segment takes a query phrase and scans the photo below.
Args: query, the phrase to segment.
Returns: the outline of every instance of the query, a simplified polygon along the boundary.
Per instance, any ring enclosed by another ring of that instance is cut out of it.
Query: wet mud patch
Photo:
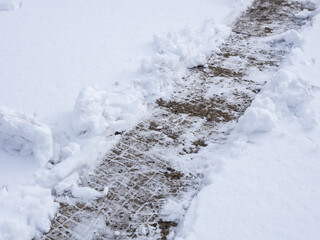
[[[157,100],[158,106],[168,109],[171,113],[178,114],[186,114],[195,117],[205,118],[207,121],[220,123],[221,122],[227,122],[231,121],[235,119],[233,112],[238,109],[238,106],[228,104],[224,102],[220,99],[215,99],[213,98],[209,99],[203,98],[198,99],[194,99],[189,102],[179,102],[172,100],[167,101],[162,99]]]
[[[161,219],[160,219],[158,223],[161,230],[161,240],[166,240],[168,235],[170,234],[171,229],[177,227],[178,225],[178,223],[173,221],[165,221]]]
[[[233,27],[233,31],[240,34],[245,34],[251,36],[261,37],[270,35],[274,33],[278,33],[285,28],[290,29],[295,29],[304,25],[311,20],[311,16],[304,18],[299,18],[295,16],[299,11],[307,10],[311,12],[315,10],[315,4],[307,1],[303,2],[298,1],[278,0],[261,0],[259,1],[255,1],[247,10],[238,20]],[[247,19],[250,18],[255,24],[251,27],[250,31],[245,27],[247,24]],[[284,23],[285,23],[285,26],[279,26]]]
[[[202,71],[204,76],[216,77],[235,78],[242,78],[244,75],[245,74],[241,71],[237,71],[223,67],[219,66],[209,65],[205,67],[203,66],[198,66],[192,69]],[[231,54],[233,53],[223,53],[223,55],[224,57],[237,56],[235,52],[234,55]]]

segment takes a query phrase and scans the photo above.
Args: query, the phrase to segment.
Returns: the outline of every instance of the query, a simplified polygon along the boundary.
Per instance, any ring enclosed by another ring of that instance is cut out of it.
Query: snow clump
[[[142,94],[133,87],[128,87],[117,92],[111,92],[101,91],[89,86],[83,89],[80,93],[77,99],[73,110],[72,125],[76,134],[86,136],[96,136],[105,133],[109,134],[127,129],[138,121],[146,112],[146,107],[144,103]]]
[[[0,233],[1,231],[0,240],[15,239],[31,239],[34,237],[38,237],[42,234],[40,233],[49,231],[51,223],[50,219],[53,218],[55,213],[58,208],[58,203],[54,202],[53,198],[51,195],[51,190],[43,187],[34,185],[32,186],[20,185],[22,186],[15,186],[3,187],[0,190],[0,204],[1,208],[0,215]]]
[[[72,124],[73,128],[78,135],[91,134],[99,134],[107,130],[108,125],[105,120],[103,116],[103,112],[102,103],[104,99],[103,93],[98,91],[91,87],[85,87],[80,93],[77,99],[74,107],[73,112]]]
[[[238,129],[244,133],[248,134],[271,131],[274,127],[277,120],[275,113],[274,115],[275,106],[272,100],[266,96],[258,95],[251,105],[246,111],[244,115],[239,119]]]
[[[212,21],[206,21],[201,28],[195,29],[190,26],[179,32],[169,32],[166,37],[155,35],[153,41],[153,45],[157,53],[151,58],[141,60],[141,70],[146,73],[146,77],[140,81],[140,83],[148,93],[166,96],[171,92],[173,86],[181,81],[183,75],[188,68],[206,65],[207,57],[220,52],[219,48],[223,41],[230,33],[230,28],[225,25],[216,24]]]
[[[269,110],[259,107],[249,107],[246,111],[245,115],[239,120],[239,127],[241,126],[243,131],[248,134],[252,133],[263,132],[267,132],[271,130],[272,130],[275,125],[276,118]]]
[[[287,45],[291,47],[296,47],[301,45],[303,41],[303,39],[300,33],[295,30],[291,29],[283,33],[269,37],[267,37],[266,36],[265,41],[270,43],[283,42]]]
[[[53,153],[52,134],[50,128],[38,121],[36,119],[34,116],[28,116],[21,112],[10,109],[6,107],[0,107],[0,149],[10,154],[26,157],[33,155],[38,162],[41,167],[45,165],[52,157]]]
[[[103,197],[107,195],[109,188],[106,186],[103,191],[98,191],[92,188],[88,187],[82,187],[78,186],[79,173],[75,172],[58,183],[54,188],[55,194],[59,195],[59,196],[64,194],[65,193],[70,193],[71,195],[79,200],[82,200],[87,201]]]

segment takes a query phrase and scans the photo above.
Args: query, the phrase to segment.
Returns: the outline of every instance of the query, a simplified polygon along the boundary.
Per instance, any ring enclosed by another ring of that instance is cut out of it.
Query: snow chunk
[[[219,47],[230,32],[230,28],[224,25],[215,24],[213,21],[206,21],[202,27],[196,29],[190,26],[179,32],[169,32],[166,37],[155,35],[153,41],[153,45],[156,51],[156,55],[149,59],[145,59],[141,61],[141,70],[144,72],[149,73],[145,79],[140,80],[140,84],[150,94],[165,95],[170,92],[173,85],[180,82],[183,74],[187,68],[205,65],[207,60],[207,56],[220,52]]]
[[[72,194],[72,196],[81,200],[89,201],[90,200],[100,198],[107,195],[109,188],[106,186],[103,191],[98,191],[89,187],[82,187],[78,186],[79,174],[75,172],[58,183],[54,188],[55,192],[57,195],[61,195],[66,192],[68,192]]]
[[[49,189],[38,186],[12,186],[7,188],[3,187],[0,192],[0,230],[1,234],[0,239],[31,239],[40,235],[41,232],[47,232],[50,228],[51,222],[50,220],[54,215],[58,207],[58,203],[55,203],[51,195],[51,190]]]
[[[300,46],[303,38],[302,38],[301,34],[300,34],[296,31],[291,29],[285,32],[284,33],[269,37],[266,38],[266,42],[275,43],[273,42],[285,41],[286,43],[287,44],[293,46]]]
[[[302,10],[304,11],[301,11],[295,15],[296,18],[303,19],[308,18],[311,14],[311,12],[306,9]]]
[[[143,103],[143,97],[141,93],[137,91],[132,87],[128,87],[117,92],[108,92],[95,90],[93,87],[86,87],[81,91],[74,107],[72,123],[73,128],[78,135],[94,136],[109,132],[122,131],[126,129],[137,121],[146,111],[146,107]]]
[[[60,152],[60,159],[58,160],[63,160],[72,156],[73,156],[81,150],[80,147],[80,145],[74,142],[70,142],[67,146],[63,147]]]
[[[211,53],[218,52],[218,45],[220,45],[222,40],[230,31],[226,26],[214,24],[212,21],[206,21],[203,26],[199,29],[193,29],[192,27],[188,27],[179,32],[169,32],[165,38],[155,35],[153,41],[158,54],[165,55],[170,58],[170,57],[174,56],[178,57],[180,62],[188,68],[196,67],[197,66],[206,64],[206,56]]]
[[[246,111],[244,115],[240,118],[239,123],[239,129],[243,130],[244,132],[248,134],[260,132],[266,132],[271,131],[274,127],[277,119],[275,115],[267,109],[259,107],[249,107]]]
[[[310,93],[309,89],[311,88],[304,80],[297,75],[293,73],[286,70],[281,70],[276,77],[278,81],[276,90],[282,98],[287,104],[290,109],[294,108],[300,105],[305,102],[305,101],[310,100]]]
[[[103,98],[102,94],[91,87],[85,87],[80,93],[76,101],[73,111],[72,125],[74,129],[78,135],[90,134],[94,135],[99,134],[107,130],[108,125],[103,117],[103,111],[102,106]]]
[[[10,109],[5,107],[0,107],[0,148],[9,154],[17,154],[21,156],[25,157],[33,155],[38,162],[40,166],[44,166],[50,159],[53,155],[53,151],[52,136],[51,130],[45,125],[36,120],[36,118],[32,116],[28,116],[21,112]]]
[[[171,221],[175,221],[180,220],[181,216],[183,216],[185,210],[183,205],[182,202],[179,202],[173,199],[169,199],[166,203],[161,210],[161,216],[167,220]]]
[[[87,187],[83,187],[73,186],[72,191],[72,195],[76,198],[78,198],[84,200],[90,200],[98,198],[100,198],[107,195],[108,191],[108,190],[107,186],[104,190],[105,191],[100,192],[94,189]]]

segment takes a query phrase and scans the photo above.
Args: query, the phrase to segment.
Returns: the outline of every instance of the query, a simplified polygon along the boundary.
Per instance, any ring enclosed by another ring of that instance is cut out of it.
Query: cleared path
[[[189,76],[184,77],[184,84],[178,87],[170,100],[159,99],[150,109],[151,117],[140,123],[133,129],[122,134],[122,138],[117,145],[105,158],[91,176],[82,174],[82,185],[102,191],[106,185],[110,189],[106,197],[92,201],[67,203],[63,201],[63,196],[57,196],[60,206],[59,212],[52,222],[52,229],[41,238],[45,239],[169,239],[174,236],[192,198],[200,189],[203,177],[203,169],[191,159],[209,141],[223,144],[228,134],[224,129],[228,129],[244,112],[260,89],[262,85],[249,78],[249,73],[253,71],[268,73],[277,69],[285,55],[290,51],[291,45],[282,40],[269,43],[262,40],[266,37],[276,35],[291,29],[298,29],[310,21],[309,17],[297,19],[296,14],[305,9],[313,11],[314,7],[311,3],[279,0],[256,0],[250,8],[239,17],[235,23],[231,34],[221,47],[221,53],[208,59],[208,66],[200,66],[189,71]],[[175,220],[169,219],[161,210],[169,198],[183,204]],[[184,167],[176,165],[172,158],[184,158]]]

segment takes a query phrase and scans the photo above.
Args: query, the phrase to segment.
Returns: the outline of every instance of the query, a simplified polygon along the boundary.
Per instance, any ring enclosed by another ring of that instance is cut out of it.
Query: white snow
[[[127,0],[123,1],[85,0],[68,0],[64,1],[44,0],[0,0],[0,85],[0,187],[2,192],[0,198],[0,239],[29,239],[50,228],[50,220],[57,208],[50,191],[61,193],[68,191],[75,197],[81,199],[87,197],[91,199],[107,193],[107,186],[102,193],[86,188],[79,188],[77,184],[78,170],[86,168],[89,172],[119,138],[113,133],[127,130],[148,114],[146,104],[156,97],[168,95],[174,84],[178,83],[185,69],[204,63],[206,54],[215,53],[229,30],[228,26],[238,14],[251,1],[185,0]]]
[[[87,87],[81,91],[76,101],[73,112],[72,124],[73,128],[78,135],[86,135],[90,134],[94,135],[104,133],[106,133],[108,126],[103,117],[102,103],[104,100],[102,96],[96,91],[91,87]]]
[[[94,199],[103,197],[103,196],[107,195],[108,191],[108,187],[106,186],[102,192],[96,190],[88,187],[82,187],[78,186],[79,173],[75,172],[58,183],[54,188],[55,194],[61,195],[65,193],[70,193],[73,197],[83,201],[86,201]]]
[[[300,45],[302,40],[302,36],[295,30],[292,29],[285,32],[271,37],[268,37],[264,40],[267,42],[276,42],[285,41],[287,45],[292,45],[296,46]]]
[[[178,32],[169,32],[166,37],[154,36],[153,43],[156,53],[153,57],[143,59],[141,63],[141,68],[146,74],[138,82],[147,92],[149,95],[164,96],[164,97],[169,95],[175,85],[180,83],[186,69],[206,64],[207,56],[219,53],[219,47],[223,41],[230,33],[230,27],[221,24],[217,24],[212,20],[207,20],[200,28],[196,28],[189,26]]]
[[[310,17],[311,14],[310,11],[307,10],[307,9],[303,9],[305,10],[301,11],[295,15],[295,17],[303,19]]]
[[[16,185],[12,186],[5,186],[0,188],[0,204],[1,208],[0,215],[0,240],[17,239],[31,239],[37,236],[42,232],[48,231],[50,228],[50,221],[58,207],[57,203],[53,202],[53,196],[52,198],[50,189],[39,187],[41,186]]]
[[[21,1],[17,0],[0,0],[0,11],[17,10],[19,7],[20,9],[21,3],[22,5]]]
[[[254,105],[261,105],[259,106],[251,106],[246,110],[246,114],[239,120],[239,131],[242,131],[248,134],[271,131],[274,127],[277,120],[277,117],[267,108],[263,105],[259,103]],[[272,103],[270,103],[271,107],[275,108],[274,107]],[[264,99],[268,101],[270,99]],[[257,102],[256,100],[255,103]]]
[[[320,89],[320,50],[318,42],[320,30],[320,16],[317,15],[311,26],[300,34],[291,32],[286,39],[292,40],[294,47],[290,55],[285,61],[279,72],[269,76],[268,82],[241,119],[224,147],[219,150],[209,146],[209,150],[201,153],[210,161],[219,161],[222,168],[217,169],[210,174],[207,186],[203,188],[193,202],[184,222],[184,226],[176,240],[214,239],[223,240],[244,239],[293,240],[302,239],[315,240],[320,239],[320,189],[317,185],[320,181]]]
[[[17,155],[23,157],[29,157],[30,155],[34,155],[34,157],[37,161],[39,166],[43,166],[51,159],[53,154],[52,135],[51,130],[45,125],[40,122],[33,116],[28,116],[24,113],[12,110],[5,107],[1,107],[0,110],[0,149],[8,154],[13,155]]]
[[[77,99],[73,110],[72,123],[73,128],[77,135],[84,136],[94,136],[104,134],[106,135],[111,134],[117,131],[122,131],[128,129],[132,124],[136,122],[135,119],[140,119],[147,111],[145,104],[143,104],[143,96],[133,87],[128,87],[117,92],[98,91],[91,87],[85,87],[80,93]]]

